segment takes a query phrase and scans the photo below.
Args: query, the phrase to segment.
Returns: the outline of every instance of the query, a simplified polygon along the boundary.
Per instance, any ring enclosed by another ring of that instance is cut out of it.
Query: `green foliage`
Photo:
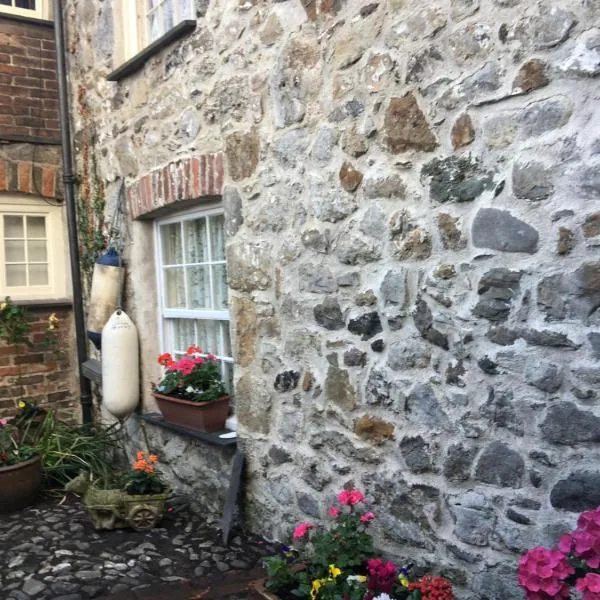
[[[54,411],[49,411],[41,425],[39,439],[37,446],[43,457],[45,475],[49,483],[62,487],[81,471],[89,472],[97,487],[107,489],[113,487],[118,480],[119,474],[113,466],[116,453],[122,446],[122,434],[118,423],[105,427],[96,424],[92,428],[75,425],[57,418]]]
[[[202,351],[197,346],[190,346],[185,356],[178,361],[174,361],[171,355],[167,353],[158,357],[158,362],[167,368],[166,372],[161,381],[153,387],[156,392],[195,402],[207,402],[217,400],[226,394],[220,368],[215,356],[211,354],[202,357]]]
[[[38,449],[23,440],[23,434],[15,423],[6,419],[0,419],[0,467],[14,465],[26,461],[39,453]]]
[[[371,536],[366,529],[366,525],[360,521],[360,513],[353,510],[347,513],[340,512],[329,530],[315,533],[311,539],[314,553],[311,562],[316,568],[318,575],[324,577],[331,563],[342,570],[356,568],[363,564],[369,558],[373,557],[375,553]]]
[[[32,346],[29,336],[31,330],[31,326],[27,319],[27,312],[25,308],[15,303],[7,296],[4,301],[0,305],[0,339],[5,340],[7,344],[12,345],[24,344],[28,346]]]
[[[164,491],[166,487],[161,480],[156,465],[158,459],[156,455],[150,454],[147,459],[143,451],[137,452],[137,460],[132,464],[132,469],[123,476],[122,483],[123,488],[129,495],[137,495],[158,494]]]
[[[285,551],[278,555],[272,556],[265,559],[265,565],[267,572],[268,578],[266,586],[268,590],[276,594],[295,589],[300,587],[304,583],[308,585],[306,581],[306,572],[295,570],[289,566],[295,561],[295,553]]]

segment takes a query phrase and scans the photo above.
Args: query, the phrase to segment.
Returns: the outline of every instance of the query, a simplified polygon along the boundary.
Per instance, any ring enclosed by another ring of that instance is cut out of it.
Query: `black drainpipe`
[[[82,293],[78,240],[73,168],[69,112],[67,76],[65,62],[65,50],[62,5],[61,0],[54,0],[53,5],[57,62],[57,69],[63,172],[64,193],[67,217],[71,274],[73,289],[73,305],[76,339],[79,376],[80,397],[83,425],[90,425],[93,421],[91,383],[81,370],[87,359],[87,342]]]

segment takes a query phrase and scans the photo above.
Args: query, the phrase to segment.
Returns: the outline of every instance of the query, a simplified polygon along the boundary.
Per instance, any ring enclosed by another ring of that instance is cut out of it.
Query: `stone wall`
[[[247,525],[271,538],[287,538],[295,520],[323,518],[335,492],[344,484],[362,488],[376,505],[378,545],[387,553],[433,566],[464,588],[461,598],[521,598],[514,576],[517,555],[532,545],[553,543],[583,509],[600,504],[598,381],[600,346],[600,170],[598,78],[600,67],[600,9],[595,2],[507,0],[433,0],[429,2],[335,0],[214,0],[199,2],[197,30],[168,47],[123,81],[109,84],[104,78],[112,69],[113,19],[108,2],[69,0],[67,14],[71,38],[90,43],[71,43],[73,95],[83,85],[98,132],[99,170],[109,189],[122,176],[131,185],[166,165],[199,155],[225,152],[224,203],[229,225],[228,270],[236,365],[235,392],[241,439],[249,459],[245,496]],[[130,259],[129,312],[140,325],[153,315],[152,258],[133,245]],[[141,327],[143,389],[155,371],[156,334]],[[150,241],[150,223],[134,222],[132,230]],[[76,132],[84,122],[75,110]]]

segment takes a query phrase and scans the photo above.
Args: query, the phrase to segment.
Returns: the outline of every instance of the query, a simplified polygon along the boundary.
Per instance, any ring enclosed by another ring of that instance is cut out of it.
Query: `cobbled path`
[[[85,600],[93,598],[135,599],[154,598],[193,598],[189,593],[175,593],[175,589],[204,590],[213,587],[213,594],[200,593],[200,597],[220,597],[215,591],[215,581],[226,582],[247,580],[256,572],[263,556],[272,552],[273,548],[257,539],[248,539],[234,533],[227,548],[223,546],[220,532],[186,509],[168,514],[157,529],[147,532],[137,532],[127,529],[102,532],[95,531],[81,503],[74,499],[62,505],[57,501],[45,500],[33,507],[8,515],[0,515],[0,600]],[[244,596],[232,592],[221,596],[240,598]],[[166,593],[171,587],[174,593]]]

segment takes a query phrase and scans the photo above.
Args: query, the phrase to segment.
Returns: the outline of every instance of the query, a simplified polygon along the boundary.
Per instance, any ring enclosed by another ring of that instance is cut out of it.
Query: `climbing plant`
[[[105,217],[105,191],[104,184],[99,175],[95,149],[96,137],[95,127],[86,97],[86,90],[85,86],[80,86],[78,93],[78,102],[82,123],[81,162],[79,177],[79,190],[77,206],[77,213],[80,259],[85,295],[89,294],[95,261],[98,256],[107,246],[107,241]]]

